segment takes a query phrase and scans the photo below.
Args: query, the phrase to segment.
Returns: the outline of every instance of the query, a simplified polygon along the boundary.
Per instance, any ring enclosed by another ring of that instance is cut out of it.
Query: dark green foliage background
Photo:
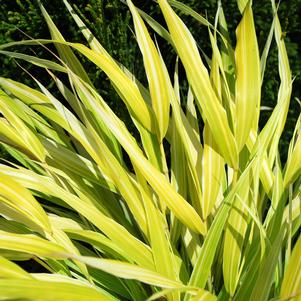
[[[121,62],[139,78],[142,82],[146,81],[143,69],[141,56],[133,33],[131,17],[126,6],[118,0],[69,0],[86,24],[112,56]],[[279,14],[284,34],[293,75],[295,77],[292,100],[287,124],[281,146],[281,157],[285,159],[287,146],[294,129],[294,125],[299,114],[299,106],[295,98],[300,98],[301,76],[301,28],[300,24],[301,6],[301,0],[282,0],[279,10]],[[25,33],[33,38],[49,38],[49,32],[35,0],[0,0],[0,44],[16,40],[27,39]],[[81,34],[63,4],[61,0],[43,0],[43,4],[66,39],[72,41],[85,42]],[[84,65],[96,87],[116,113],[130,126],[129,117],[117,96],[103,73],[86,60],[82,59]],[[277,64],[277,50],[274,43],[270,53],[263,88],[262,105],[274,107],[276,101],[279,82]],[[263,49],[270,27],[272,19],[270,0],[253,0],[253,6],[260,50]],[[27,84],[34,85],[30,77],[18,65],[15,61],[0,55],[1,76],[9,77]],[[207,55],[211,56],[207,29],[190,18],[182,16],[202,49]],[[235,0],[222,1],[233,44],[235,46],[235,29],[240,19],[240,15]],[[213,22],[217,6],[217,0],[187,0],[183,2],[204,16],[208,16],[209,21]],[[133,2],[164,25],[164,21],[157,5],[151,0],[137,0]],[[168,45],[162,42],[160,38],[156,36],[161,50],[171,72],[173,72],[175,60],[175,54]],[[22,61],[19,63],[51,89],[51,85],[47,73]],[[51,58],[51,54],[44,49],[35,47],[18,50],[46,58]],[[270,113],[266,111],[262,113],[261,123],[263,124]],[[182,87],[185,91],[185,81]]]

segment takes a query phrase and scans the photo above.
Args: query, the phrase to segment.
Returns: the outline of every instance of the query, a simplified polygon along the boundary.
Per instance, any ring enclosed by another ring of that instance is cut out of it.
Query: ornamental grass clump
[[[182,3],[172,0],[157,0],[168,28],[162,26],[127,0],[127,4],[132,16],[137,42],[141,51],[148,85],[143,85],[121,63],[114,60],[92,34],[66,0],[62,0],[87,40],[87,45],[65,41],[42,5],[41,9],[51,33],[52,40],[25,40],[0,46],[1,54],[26,61],[46,70],[57,92],[50,91],[35,77],[36,89],[7,78],[0,78],[0,140],[14,160],[0,163],[0,300],[156,300],[183,301],[194,300],[301,300],[301,241],[299,237],[301,222],[301,137],[300,132],[301,118],[297,123],[285,163],[280,161],[278,147],[288,112],[293,81],[275,2],[271,1],[271,13],[274,17],[266,44],[261,54],[258,48],[251,1],[237,1],[242,16],[236,30],[236,46],[232,46],[221,4],[218,8],[214,25]],[[138,134],[134,136],[110,108],[81,65],[78,54],[87,58],[104,72],[127,109]],[[267,58],[272,40],[277,44],[280,83],[277,102],[266,124],[260,129],[261,90]],[[203,58],[193,37],[174,9],[188,15],[207,27],[213,56]],[[149,33],[150,28],[168,42],[178,55],[174,75],[170,76],[156,42]],[[57,51],[51,60],[17,52],[19,45],[31,47],[46,47],[54,45]],[[181,82],[188,80],[187,96],[180,92]],[[29,271],[32,263],[36,272]],[[179,73],[178,63],[184,66]]]

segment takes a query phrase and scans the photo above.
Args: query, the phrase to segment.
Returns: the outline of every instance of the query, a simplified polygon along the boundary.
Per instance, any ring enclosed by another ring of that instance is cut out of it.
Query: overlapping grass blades
[[[260,55],[251,1],[236,1],[242,16],[236,31],[236,46],[232,45],[220,0],[214,25],[184,4],[177,1],[157,0],[169,30],[135,7],[131,0],[125,1],[133,18],[133,26],[144,64],[147,81],[145,86],[119,62],[115,61],[88,29],[67,1],[62,0],[86,39],[89,46],[66,41],[41,4],[41,11],[50,29],[52,40],[27,40],[0,45],[0,54],[23,60],[46,70],[56,89],[49,90],[35,77],[36,89],[6,78],[0,78],[0,141],[13,158],[0,164],[0,300],[151,300],[251,300],[300,299],[301,281],[300,241],[301,211],[301,157],[300,118],[296,124],[286,162],[280,162],[278,146],[286,120],[292,87],[292,78],[275,2],[271,0],[271,13],[274,18],[265,48]],[[278,48],[280,85],[277,102],[266,125],[259,129],[261,87],[271,42],[274,36]],[[131,117],[137,131],[134,136],[111,109],[90,79],[80,62],[79,53],[87,58],[105,73]],[[189,15],[208,28],[208,35],[212,48],[212,58],[203,60],[196,42],[176,11]],[[170,75],[150,28],[166,40],[177,54],[174,74]],[[58,55],[53,53],[53,61],[17,52],[18,46],[46,47],[50,44],[56,47]],[[189,83],[187,91],[179,93],[182,81]],[[39,272],[29,272],[32,261]],[[185,72],[180,71],[179,64],[183,65]]]

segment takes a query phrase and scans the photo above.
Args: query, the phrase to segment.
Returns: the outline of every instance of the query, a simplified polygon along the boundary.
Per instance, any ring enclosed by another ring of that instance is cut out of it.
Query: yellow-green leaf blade
[[[156,286],[167,288],[179,288],[185,286],[177,281],[175,281],[161,275],[161,274],[139,267],[135,265],[115,260],[103,259],[91,257],[77,256],[73,257],[77,259],[88,265],[93,267],[104,271],[121,278],[128,279],[133,279],[149,284]]]
[[[67,252],[65,248],[55,243],[39,237],[35,235],[31,234],[20,234],[12,233],[0,230],[0,249],[3,249],[16,251],[23,252],[41,257],[57,258],[61,259],[65,257],[61,254],[66,254]]]
[[[256,35],[251,5],[251,1],[249,3],[244,11],[243,17],[236,31],[237,41],[237,45],[235,50],[236,68],[236,101],[235,136],[237,143],[239,152],[244,146],[252,128],[257,132],[260,106],[261,88],[260,60]]]
[[[23,187],[12,178],[0,172],[0,211],[1,213],[2,205],[6,205],[14,211],[19,212],[19,218],[22,217],[24,223],[34,228],[36,231],[50,233],[51,231],[51,226],[49,222],[48,218],[45,212],[41,206],[31,194],[30,192]]]
[[[24,270],[15,263],[11,261],[10,261],[4,257],[0,256],[0,278],[13,278],[30,279],[32,278],[31,275]]]
[[[111,301],[116,299],[103,294],[91,287],[81,285],[77,285],[70,283],[42,281],[37,280],[13,279],[0,279],[0,300],[6,300],[25,299],[36,300],[51,301],[55,300],[68,301],[84,301],[88,300],[95,301]]]
[[[300,293],[301,289],[301,256],[300,258],[301,250],[301,238],[300,236],[294,248],[286,269],[284,275],[283,281],[281,287],[280,297],[284,299],[288,298],[291,296],[297,295]],[[300,300],[300,296],[299,298],[293,300]]]
[[[218,141],[219,149],[225,159],[232,167],[237,168],[238,156],[236,144],[235,140],[228,123],[226,112],[217,98],[210,82],[208,72],[201,59],[195,42],[191,34],[187,28],[177,15],[173,11],[166,0],[160,0],[159,4],[163,13],[176,49],[181,60],[185,68],[189,82],[196,97],[197,103],[206,120],[207,120],[212,131],[215,141]]]
[[[143,57],[145,70],[147,75],[152,102],[153,107],[157,120],[159,128],[159,140],[161,141],[165,135],[168,126],[169,118],[169,96],[167,87],[168,85],[167,81],[169,80],[166,76],[163,68],[165,68],[153,41],[152,40],[143,21],[132,2],[129,0],[127,1],[133,17],[138,44],[142,53]]]

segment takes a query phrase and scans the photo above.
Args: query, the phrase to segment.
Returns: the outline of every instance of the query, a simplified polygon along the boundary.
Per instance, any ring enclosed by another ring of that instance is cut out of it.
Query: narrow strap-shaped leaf
[[[143,21],[132,2],[129,0],[127,1],[133,17],[135,27],[135,31],[137,36],[137,41],[143,56],[144,65],[149,85],[150,95],[151,93],[152,105],[157,119],[159,130],[159,140],[161,141],[165,135],[168,126],[169,120],[169,106],[170,108],[168,90],[166,89],[167,83],[165,82],[170,80],[169,79],[164,71],[163,62],[160,58],[159,54],[156,48],[154,43],[151,38]]]
[[[75,11],[67,1],[68,0],[63,0],[63,1],[67,8],[77,25],[79,29],[83,34],[85,38],[89,44],[90,48],[96,52],[97,53],[104,54],[108,57],[107,58],[113,60],[111,61],[115,61],[106,50],[89,29],[84,22],[83,22]],[[141,93],[142,93],[143,97],[147,102],[148,100],[148,91],[135,77],[125,66],[118,62],[118,64],[128,77],[136,82],[139,87]],[[138,9],[138,10],[141,14],[141,10]]]
[[[297,242],[294,247],[292,254],[290,258],[284,274],[283,281],[281,286],[281,290],[280,295],[281,299],[284,299],[296,296],[295,300],[299,300],[300,298],[301,284],[301,259],[300,255],[301,251],[301,238],[300,236]]]
[[[99,166],[84,157],[77,154],[59,144],[44,137],[40,136],[41,142],[47,151],[47,155],[46,162],[50,164],[49,159],[50,157],[55,163],[55,165],[63,166],[67,169],[83,177],[88,180],[105,188],[113,192],[117,192],[116,188],[112,180],[109,176],[104,174],[100,169]]]
[[[33,129],[30,129],[12,110],[14,105],[9,96],[4,92],[0,89],[0,111],[9,122],[11,126],[11,130],[17,132],[21,133],[22,139],[21,146],[25,147],[29,153],[31,153],[38,159],[43,162],[45,159],[45,151]]]
[[[0,54],[2,54],[15,58],[21,59],[38,66],[45,68],[45,67],[50,69],[53,70],[66,73],[66,68],[65,68],[59,64],[49,60],[39,58],[34,56],[28,55],[21,53],[14,52],[8,51],[0,51]]]
[[[259,52],[258,47],[252,11],[251,2],[249,3],[244,11],[243,16],[236,31],[237,43],[235,52],[236,66],[236,102],[235,134],[239,152],[244,146],[252,128],[257,132],[260,107],[261,78]]]
[[[98,133],[106,143],[111,151],[113,152],[116,157],[121,162],[123,162],[121,149],[115,137],[111,133],[106,126],[98,116],[97,114],[93,114],[95,119],[90,116],[90,111],[94,113],[93,107],[89,107],[85,108],[74,94],[64,84],[55,75],[48,71],[51,75],[61,93],[65,98],[68,102],[72,108],[80,118],[83,123],[85,119],[89,117],[90,122],[93,122]],[[72,87],[74,84],[72,82]],[[87,102],[84,103],[87,105]],[[80,93],[80,91],[77,92]]]
[[[301,193],[298,193],[291,202],[291,204],[287,204],[287,205],[284,210],[283,216],[282,223],[286,223],[290,218],[290,216],[291,216],[293,227],[293,236],[301,225],[301,209],[300,205],[301,201]]]
[[[0,213],[2,205],[6,205],[13,210],[19,213],[19,218],[23,218],[23,222],[37,231],[41,233],[45,232],[50,234],[52,230],[47,216],[45,212],[41,206],[31,194],[31,193],[19,184],[12,178],[0,172]]]
[[[213,209],[217,199],[219,192],[221,188],[221,183],[224,170],[224,160],[220,155],[217,150],[217,146],[215,142],[208,124],[205,124],[203,136],[204,142],[204,147],[202,161],[202,180],[203,202],[203,216],[205,220]]]
[[[18,104],[24,115],[28,116],[33,125],[33,129],[34,127],[36,129],[38,133],[40,133],[44,136],[60,144],[61,145],[65,145],[65,146],[69,145],[65,140],[65,136],[61,137],[60,133],[57,131],[55,129],[49,122],[49,120],[47,121],[36,112],[21,101],[15,98],[14,100],[16,104]],[[27,121],[24,119],[19,115],[19,116],[23,121]],[[39,138],[42,144],[41,138],[41,136],[40,135]]]
[[[19,279],[30,279],[33,277],[15,263],[1,256],[0,257],[0,278]]]
[[[197,296],[194,296],[189,300],[194,301],[216,301],[217,299],[217,297],[209,292],[204,290],[200,290],[196,295]]]
[[[202,163],[202,180],[203,202],[202,210],[204,219],[208,217],[212,210],[216,202],[218,194],[221,188],[221,184],[223,173],[224,163],[224,159],[220,156],[216,142],[215,142],[210,128],[207,122],[205,122],[203,133],[204,148],[203,152]],[[210,76],[212,84],[219,99],[222,100],[221,79],[219,71],[219,64],[221,64],[221,58],[216,48],[218,47],[213,47],[213,51]],[[216,38],[213,37],[209,31],[210,35],[211,43],[215,45],[216,43]]]
[[[217,96],[220,101],[222,100],[221,77],[220,72],[220,66],[221,68],[221,72],[223,73],[221,56],[218,49],[217,45],[216,34],[216,30],[214,33],[214,37],[212,34],[209,29],[209,34],[212,47],[213,51],[212,55],[210,75],[211,83],[215,92]]]
[[[275,182],[273,186],[273,192],[271,201],[272,205],[267,215],[265,222],[267,225],[270,241],[274,241],[285,219],[285,202],[287,194],[284,189],[283,180],[282,170],[280,165],[279,158],[276,162],[275,175]],[[292,216],[292,220],[294,220],[296,216]],[[287,205],[290,206],[290,204]]]
[[[186,159],[184,146],[182,142],[182,139],[178,132],[176,122],[173,113],[170,120],[170,128],[171,132],[170,145],[171,160],[170,167],[170,180],[171,184],[176,190],[180,194],[186,199],[188,190],[188,181],[187,176],[188,168]],[[171,241],[177,241],[180,235],[182,227],[176,217],[171,216],[171,224],[170,231]],[[176,68],[174,78],[174,92],[178,102],[180,102],[180,90],[178,76],[178,58],[176,61]]]
[[[193,267],[195,266],[198,259],[200,255],[201,247],[201,241],[199,237],[193,233],[188,229],[183,229],[182,227],[181,237],[186,250],[187,255]]]
[[[171,104],[173,111],[173,119],[175,127],[174,129],[179,138],[179,142],[181,142],[188,163],[187,170],[189,176],[187,177],[188,187],[190,187],[190,199],[193,206],[198,213],[201,214],[202,201],[201,180],[201,157],[203,148],[201,144],[197,133],[190,124],[188,120],[184,114],[180,104],[180,93],[178,70],[178,62],[176,62],[176,66],[174,76],[174,89],[170,89],[170,96]]]
[[[40,92],[25,85],[15,81],[8,79],[4,78],[0,78],[0,84],[2,88],[10,92],[17,97],[26,104],[44,115],[48,118],[57,123],[63,128],[69,128],[67,120],[61,117],[59,113],[55,111],[54,107],[51,103],[47,96]]]
[[[142,10],[137,8],[138,11],[141,16],[144,20],[154,31],[155,32],[165,40],[172,45],[172,40],[171,40],[169,32],[160,24],[148,14],[143,11]]]
[[[80,30],[88,42],[91,48],[92,49],[100,53],[103,53],[108,55],[109,56],[108,52],[105,49],[99,42],[86,25],[80,18],[75,11],[68,2],[67,0],[63,0],[63,1],[69,12],[78,26]]]
[[[132,262],[132,260],[131,256],[129,256],[127,252],[121,248],[115,243],[113,242],[105,236],[103,234],[88,230],[65,229],[64,230],[71,239],[74,239],[88,243],[92,245],[99,250],[104,253],[111,257],[112,256],[117,259],[122,260],[126,260],[130,262]]]
[[[87,299],[93,301],[114,301],[115,299],[107,294],[104,294],[91,287],[71,283],[67,283],[51,281],[47,281],[23,279],[0,279],[0,300],[25,299],[32,300],[36,300],[41,299],[45,301],[51,301],[55,300],[68,301],[72,300],[75,301],[86,301]]]
[[[249,300],[253,300],[264,301],[268,299],[270,290],[273,284],[274,276],[277,264],[278,259],[281,251],[281,247],[283,243],[284,236],[286,232],[284,227],[282,227],[279,232],[274,242],[267,253],[265,257],[257,274],[257,280],[253,288],[253,290]]]
[[[243,247],[245,243],[249,217],[248,211],[243,206],[238,198],[242,200],[245,204],[249,204],[249,191],[248,187],[250,184],[247,178],[245,189],[237,194],[229,215],[225,232],[224,240],[223,263],[223,268],[224,284],[226,289],[230,296],[234,295],[239,279],[243,256]]]
[[[20,150],[29,157],[34,157],[34,155],[28,149],[27,145],[24,145],[24,141],[20,138],[19,132],[18,132],[8,124],[7,120],[4,118],[0,118],[0,141],[6,145],[11,146],[16,149]]]
[[[179,280],[179,274],[175,267],[175,259],[173,254],[171,248],[168,238],[169,238],[167,223],[164,216],[161,212],[156,206],[152,198],[150,190],[147,183],[143,177],[136,171],[140,185],[140,191],[144,202],[145,210],[147,218],[150,243],[153,252],[154,262],[156,267],[156,271],[161,274],[171,279],[175,280]],[[176,293],[168,294],[168,300],[180,300],[180,295]]]
[[[286,187],[300,175],[301,169],[301,117],[299,117],[299,119],[296,125],[294,135],[292,142],[295,140],[295,144],[294,145],[289,152],[284,179],[284,186]]]
[[[272,5],[273,9],[275,26],[274,30],[275,38],[277,44],[278,50],[278,64],[280,80],[280,85],[278,94],[278,98],[277,102],[284,102],[286,104],[281,113],[281,115],[277,121],[277,130],[275,134],[274,138],[271,144],[269,154],[269,161],[270,167],[277,156],[278,148],[279,141],[284,128],[287,115],[289,107],[290,99],[292,91],[292,78],[289,61],[283,36],[280,22],[277,14],[277,10],[276,5],[274,0],[272,0]]]
[[[197,113],[194,98],[193,93],[191,88],[189,87],[187,95],[186,114],[187,119],[193,130],[196,134],[197,139],[200,141],[200,132],[199,127]]]
[[[61,246],[64,247],[67,252],[73,254],[80,255],[80,251],[78,249],[67,235],[64,231],[61,230],[56,227],[56,225],[52,225],[53,227],[52,237],[54,242],[55,242]],[[82,273],[86,278],[86,279],[90,280],[91,278],[88,271],[87,267],[83,263],[76,260],[74,260],[74,262],[78,267]]]
[[[230,36],[228,29],[228,27],[224,13],[221,0],[219,0],[218,3],[219,6],[218,11],[218,22],[222,40],[221,48],[222,64],[223,68],[220,70],[223,70],[227,76],[226,77],[226,78],[231,95],[235,95],[235,67],[236,69],[235,62],[235,57],[234,50],[232,47]]]
[[[77,58],[70,48],[66,45],[61,44],[57,44],[55,45],[63,61],[66,62],[69,68],[84,80],[89,83],[91,83],[89,78],[85,70],[78,59]],[[47,12],[41,3],[40,1],[39,4],[40,8],[49,28],[52,38],[52,39],[56,40],[65,41],[64,37],[61,34],[55,25]]]
[[[262,53],[260,62],[261,72],[261,82],[263,83],[264,76],[266,67],[266,64],[268,57],[269,52],[273,37],[274,29],[275,25],[275,22],[274,19],[270,29],[269,34],[267,39]]]
[[[211,85],[208,73],[201,59],[195,42],[191,34],[187,28],[177,15],[173,11],[166,0],[160,0],[159,4],[164,15],[166,21],[173,41],[178,54],[186,70],[189,82],[196,97],[196,101],[200,109],[208,123],[212,131],[215,141],[218,141],[218,146],[221,153],[225,159],[232,167],[237,168],[237,159],[238,155],[235,142],[234,137],[229,126],[226,113],[220,102],[219,102]]]
[[[232,64],[234,64],[234,59],[230,59],[228,54],[223,52],[221,53],[218,47],[216,35],[216,29],[214,32],[214,36],[209,29],[209,35],[213,52],[212,57],[210,78],[215,92],[219,100],[223,105],[227,113],[228,118],[229,122],[231,128],[234,128],[234,114],[235,108],[234,97],[231,93],[232,86],[234,86],[234,80],[231,78],[234,77],[233,71]],[[218,9],[217,16],[221,14],[222,9]],[[227,62],[223,62],[224,59]]]
[[[175,0],[171,0],[169,1],[168,1],[170,5],[180,10],[181,12],[191,16],[192,17],[199,21],[202,25],[210,27],[213,27],[209,21],[204,17],[200,14],[199,14],[190,7],[187,5],[181,2]]]
[[[270,195],[274,180],[274,176],[272,170],[269,165],[267,153],[267,151],[264,155],[262,163],[262,167],[260,171],[260,179],[267,194]],[[258,137],[257,133],[256,133],[252,130],[251,130],[249,138],[246,144],[249,151],[251,152],[255,144]]]
[[[0,230],[0,249],[3,249],[23,252],[27,253],[41,257],[45,257],[61,259],[67,255],[62,255],[68,253],[66,249],[58,244],[39,237],[35,235],[29,234],[20,234],[12,233]]]
[[[94,257],[78,256],[72,256],[72,258],[77,259],[88,265],[106,272],[121,278],[128,279],[133,279],[149,284],[160,287],[167,288],[180,288],[184,286],[182,283],[170,279],[161,275],[161,274],[139,267],[135,265],[115,260],[95,258]]]
[[[177,131],[175,121],[172,115],[170,121],[171,132],[172,131],[170,143],[171,160],[170,167],[171,174],[170,175],[170,180],[171,184],[179,194],[183,196],[186,200],[187,196],[188,188],[187,174],[188,170],[184,147],[182,143],[178,132]],[[171,241],[177,241],[180,235],[182,226],[179,222],[175,216],[171,216],[171,222],[170,231]]]
[[[237,0],[237,4],[239,9],[242,15],[244,11],[246,6],[248,6],[246,5],[252,1],[250,0]]]
[[[149,297],[146,301],[161,300],[159,299],[164,297],[169,293],[174,292],[178,292],[180,293],[189,291],[190,292],[193,294],[196,294],[196,292],[200,292],[201,293],[201,290],[197,290],[196,288],[190,287],[186,287],[182,288],[177,288],[167,289],[163,289],[160,291],[155,293]],[[208,293],[207,291],[203,290],[202,291],[204,294]]]
[[[155,133],[156,127],[153,110],[149,107],[143,98],[136,83],[129,78],[120,68],[115,62],[110,59],[105,55],[99,54],[81,44],[67,43],[66,44],[71,46],[80,52],[84,55],[95,64],[104,71],[113,83],[115,88],[118,87],[118,92],[122,97],[129,110],[131,115],[138,121],[148,130]]]

